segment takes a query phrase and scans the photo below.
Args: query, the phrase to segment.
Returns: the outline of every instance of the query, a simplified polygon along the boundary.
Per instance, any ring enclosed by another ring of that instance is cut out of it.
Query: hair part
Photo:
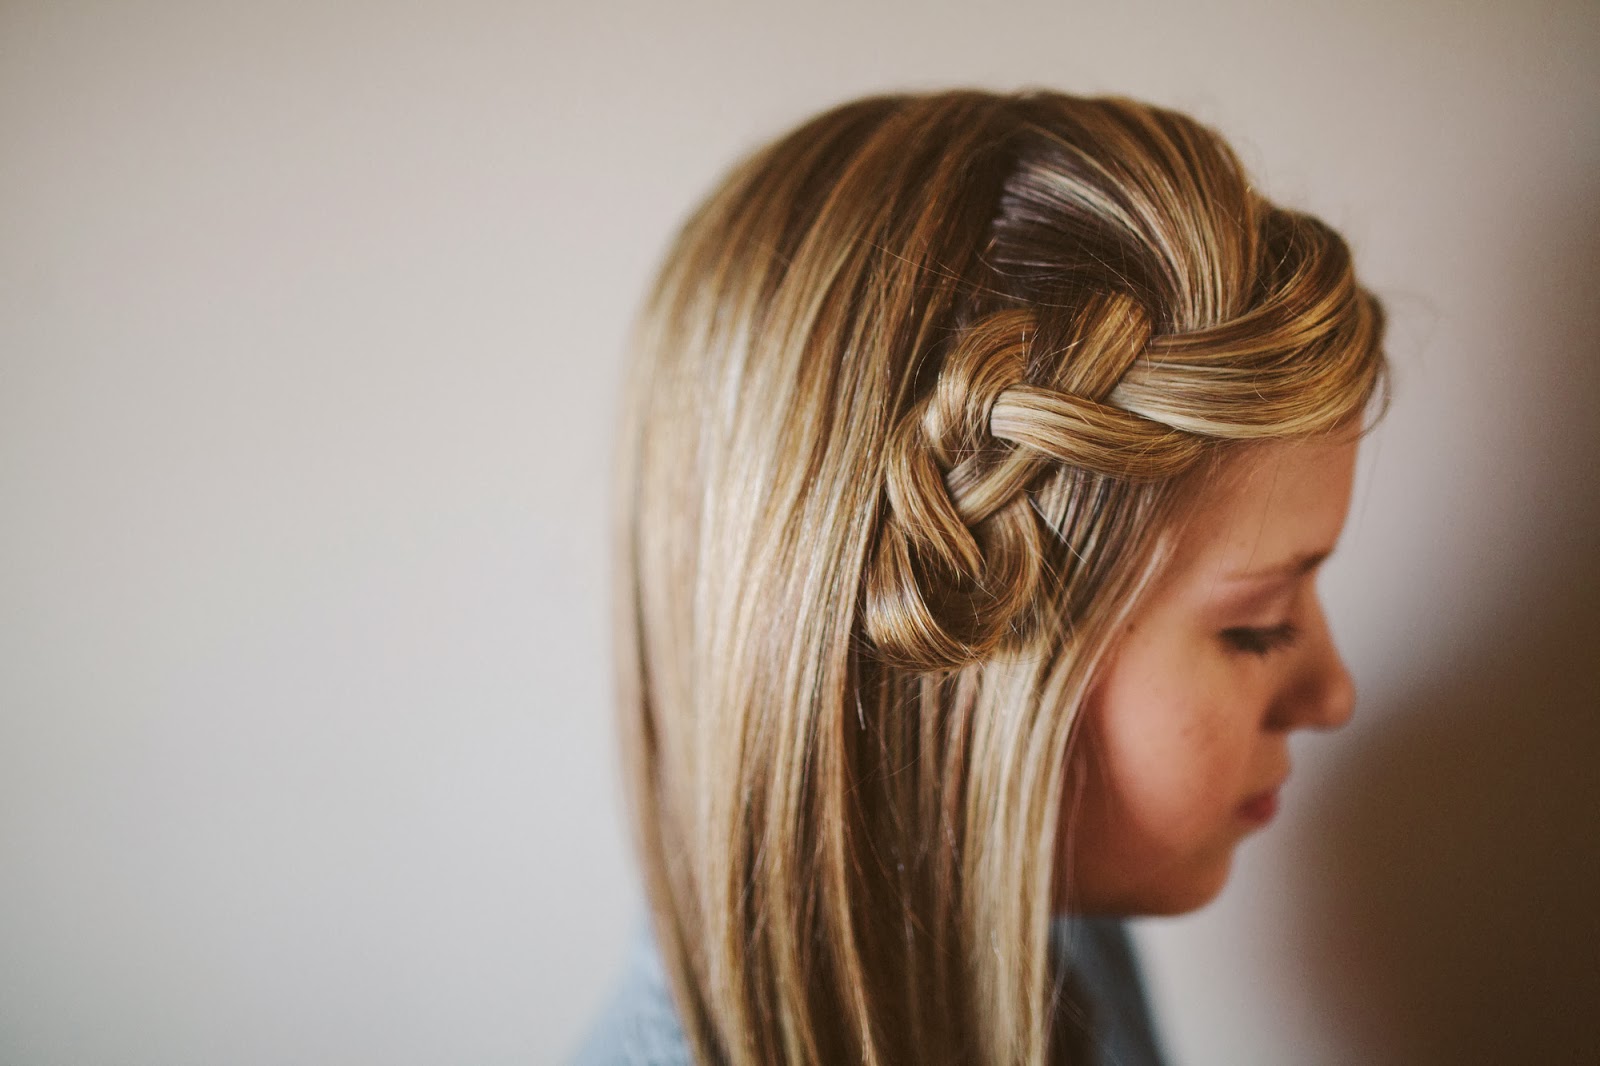
[[[1063,987],[1046,954],[1067,750],[1096,666],[1161,561],[1171,530],[1224,451],[1241,443],[1323,434],[1360,418],[1383,388],[1382,310],[1355,281],[1346,244],[1325,225],[1262,200],[1218,135],[1184,116],[1124,100],[967,91],[861,99],[818,116],[743,161],[682,227],[637,325],[619,469],[617,623],[621,723],[637,840],[656,932],[687,1035],[703,1064],[1077,1061],[1074,1033],[1058,1023]]]

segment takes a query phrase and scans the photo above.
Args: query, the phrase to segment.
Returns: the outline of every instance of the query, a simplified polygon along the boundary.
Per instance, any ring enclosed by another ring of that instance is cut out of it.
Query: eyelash
[[[1299,636],[1299,629],[1292,622],[1285,622],[1278,625],[1269,627],[1233,627],[1222,631],[1221,637],[1233,650],[1262,657],[1292,647]]]

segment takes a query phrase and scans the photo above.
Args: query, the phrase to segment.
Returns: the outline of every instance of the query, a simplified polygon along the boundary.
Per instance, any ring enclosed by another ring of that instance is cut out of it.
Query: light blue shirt
[[[1054,958],[1070,966],[1088,998],[1101,1066],[1162,1066],[1163,1061],[1133,947],[1121,920],[1095,918],[1061,918],[1051,925],[1051,950]],[[646,925],[635,938],[620,986],[593,1025],[572,1066],[695,1066],[674,1008],[659,955]]]

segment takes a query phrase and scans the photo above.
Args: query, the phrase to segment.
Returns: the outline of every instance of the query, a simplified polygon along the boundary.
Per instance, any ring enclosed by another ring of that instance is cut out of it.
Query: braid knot
[[[1149,341],[1148,320],[1130,298],[1110,296],[1088,302],[1074,348],[1057,380],[1041,383],[1027,381],[1032,342],[1037,333],[1032,312],[1016,309],[993,313],[966,328],[948,353],[932,390],[890,434],[884,470],[888,505],[866,584],[864,630],[883,659],[913,669],[950,669],[981,659],[1011,638],[1023,639],[1031,628],[1049,553],[1044,539],[1050,535],[1027,493],[1046,470],[1065,466],[1126,481],[1156,480],[1177,474],[1189,465],[1204,446],[1199,438],[1104,402]]]

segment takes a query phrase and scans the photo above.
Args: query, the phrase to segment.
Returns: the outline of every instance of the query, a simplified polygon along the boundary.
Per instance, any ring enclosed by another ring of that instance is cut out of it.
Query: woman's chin
[[[1173,917],[1197,911],[1215,900],[1227,883],[1231,867],[1231,851],[1224,859],[1196,869],[1172,872],[1166,877],[1139,881],[1129,880],[1109,884],[1082,883],[1067,891],[1064,900],[1059,892],[1054,910],[1059,914],[1130,917]]]

